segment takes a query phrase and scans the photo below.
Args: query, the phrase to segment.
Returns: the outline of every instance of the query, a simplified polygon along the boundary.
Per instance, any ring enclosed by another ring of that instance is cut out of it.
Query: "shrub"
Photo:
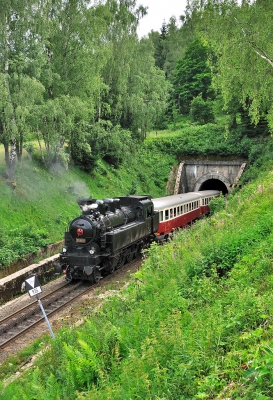
[[[213,104],[210,100],[205,101],[202,97],[202,94],[200,94],[192,100],[190,104],[190,115],[193,122],[196,122],[202,125],[214,121]]]
[[[4,231],[0,232],[0,236],[5,238],[5,240],[2,239],[2,245],[0,248],[0,269],[3,269],[10,264],[16,260],[25,256],[30,253],[34,253],[41,248],[45,247],[50,244],[50,241],[47,233],[43,230],[38,230],[31,226],[26,226],[9,231],[9,236],[4,235]]]
[[[211,215],[212,215],[219,212],[225,208],[226,202],[225,198],[222,193],[217,199],[216,197],[211,200],[209,204],[210,210]]]

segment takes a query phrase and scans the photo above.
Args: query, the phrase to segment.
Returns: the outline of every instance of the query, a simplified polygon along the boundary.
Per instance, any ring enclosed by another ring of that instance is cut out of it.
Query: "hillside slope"
[[[120,295],[107,301],[103,307],[95,312],[85,310],[89,316],[81,327],[75,329],[65,328],[38,359],[33,369],[8,386],[3,392],[6,399],[32,398],[47,399],[90,399],[94,400],[121,399],[209,399],[238,398],[247,400],[273,399],[272,376],[273,274],[273,169],[268,166],[267,171],[261,172],[258,177],[228,199],[221,198],[212,205],[215,214],[210,218],[199,221],[192,229],[182,231],[166,246],[152,246],[141,270],[134,276],[130,285]]]
[[[99,199],[137,193],[150,194],[154,197],[165,195],[166,185],[171,168],[177,162],[175,156],[170,155],[159,152],[142,149],[131,160],[130,165],[124,165],[117,169],[110,165],[100,161],[91,174],[87,174],[72,166],[67,170],[60,167],[47,171],[34,161],[30,161],[25,154],[22,165],[17,165],[17,183],[15,189],[11,189],[7,184],[4,171],[4,157],[3,148],[0,148],[0,195],[0,204],[1,222],[0,231],[2,239],[0,239],[0,269],[17,259],[48,245],[63,239],[65,229],[69,221],[79,214],[80,211],[76,199],[83,197],[90,197]]]

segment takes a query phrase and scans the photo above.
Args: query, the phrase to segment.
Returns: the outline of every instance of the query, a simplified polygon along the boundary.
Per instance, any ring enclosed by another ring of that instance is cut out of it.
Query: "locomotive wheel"
[[[136,257],[140,256],[142,249],[143,248],[141,244],[138,244],[136,248],[135,254],[135,258],[138,258]]]
[[[98,283],[102,278],[101,273],[97,268],[95,268],[92,274],[92,279],[94,283]]]
[[[65,280],[69,282],[72,282],[74,279],[72,275],[71,271],[69,267],[67,267],[66,272]]]
[[[125,263],[126,259],[126,255],[122,254],[121,253],[117,267],[117,269],[121,268]]]
[[[132,261],[135,255],[135,250],[133,248],[129,248],[131,249],[128,249],[128,253],[126,257],[126,261],[129,263]]]

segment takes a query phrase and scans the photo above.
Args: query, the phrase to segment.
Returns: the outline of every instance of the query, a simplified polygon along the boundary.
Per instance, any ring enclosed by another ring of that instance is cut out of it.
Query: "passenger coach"
[[[176,229],[186,226],[193,221],[201,217],[200,216],[209,214],[210,210],[209,205],[210,200],[214,197],[218,197],[221,193],[216,190],[208,190],[204,191],[192,192],[153,199],[152,200],[154,204],[154,210],[159,212],[159,226],[156,234],[158,240],[166,238]]]

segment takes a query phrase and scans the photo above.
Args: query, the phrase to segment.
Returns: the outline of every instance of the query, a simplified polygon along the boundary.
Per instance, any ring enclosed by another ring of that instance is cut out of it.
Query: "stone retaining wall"
[[[53,276],[55,272],[54,269],[54,264],[58,262],[59,254],[57,254],[35,264],[30,265],[17,272],[14,273],[4,278],[0,279],[0,302],[12,300],[14,296],[25,292],[25,287],[24,282],[26,278],[30,275],[35,274],[38,278],[41,285],[47,282],[47,280]]]

